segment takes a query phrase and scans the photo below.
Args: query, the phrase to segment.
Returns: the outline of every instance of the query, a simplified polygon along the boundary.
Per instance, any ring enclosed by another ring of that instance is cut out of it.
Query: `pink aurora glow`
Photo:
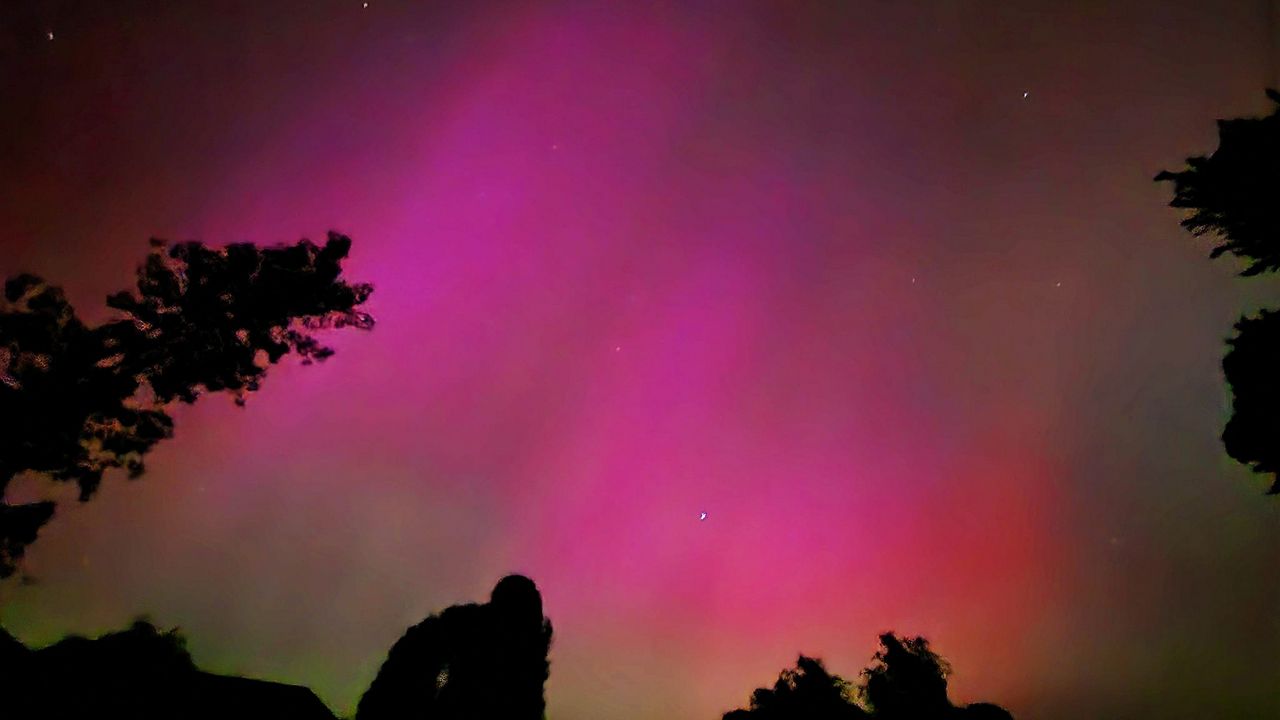
[[[875,635],[886,629],[927,635],[959,670],[952,687],[959,698],[995,700],[1031,718],[1128,691],[1099,687],[1103,674],[1145,683],[1147,666],[1128,647],[1179,658],[1151,616],[1192,543],[1150,551],[1193,507],[1231,508],[1237,518],[1257,499],[1231,495],[1232,479],[1150,524],[1124,520],[1151,488],[1217,486],[1212,352],[1233,306],[1192,249],[1174,257],[1179,236],[1148,176],[1194,147],[1212,128],[1194,123],[1254,96],[1250,78],[1214,96],[1152,92],[1129,119],[1109,101],[1165,77],[1165,48],[1194,46],[1193,33],[1159,25],[1149,46],[1119,44],[1138,12],[1020,28],[1008,17],[967,20],[945,10],[791,11],[787,3],[735,12],[663,6],[448,12],[377,3],[283,16],[264,6],[203,30],[176,10],[138,21],[134,61],[117,49],[123,30],[108,23],[58,33],[68,66],[106,68],[49,102],[66,114],[100,118],[88,134],[50,143],[55,157],[26,184],[23,209],[2,212],[11,258],[66,285],[86,310],[124,284],[149,235],[268,242],[337,229],[355,237],[351,276],[376,284],[374,333],[342,333],[333,360],[312,368],[281,367],[242,412],[214,398],[178,412],[179,437],[158,450],[145,481],[112,480],[94,503],[65,511],[30,555],[41,585],[8,590],[5,622],[35,640],[117,626],[142,610],[190,635],[197,661],[212,667],[313,685],[338,710],[349,709],[375,671],[388,644],[428,610],[481,597],[503,572],[525,571],[541,584],[557,632],[549,687],[550,718],[715,718],[774,677],[800,650],[851,677],[874,652]],[[1144,412],[1160,443],[1194,448],[1177,470],[1159,464],[1142,435],[1122,424],[1098,439],[1097,418]],[[1156,341],[1127,341],[1155,305],[1183,313]],[[1231,29],[1250,25],[1242,10],[1205,56],[1247,68]],[[1161,401],[1195,376],[1199,404],[1165,424]],[[1167,249],[1173,259],[1147,276],[1125,242]],[[1151,366],[1172,368],[1139,394],[1138,411],[1122,396]],[[1078,57],[1069,67],[1053,60],[1090,41],[1112,51]],[[1217,298],[1216,310],[1179,301],[1189,287]],[[1181,126],[1153,133],[1151,119],[1173,108]],[[1263,516],[1240,535],[1275,542]],[[1079,208],[1115,211],[1105,223]]]

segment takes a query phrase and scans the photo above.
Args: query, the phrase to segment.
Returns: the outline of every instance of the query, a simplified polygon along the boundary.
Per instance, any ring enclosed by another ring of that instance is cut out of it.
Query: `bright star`
[[[705,511],[700,513],[699,521],[705,521],[707,518],[707,514]]]
[[[1029,98],[1029,92],[1024,92],[1022,97],[1023,97],[1024,100]]]

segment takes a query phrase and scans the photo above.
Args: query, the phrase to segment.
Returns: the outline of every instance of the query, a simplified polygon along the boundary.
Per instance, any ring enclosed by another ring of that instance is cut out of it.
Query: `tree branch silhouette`
[[[1277,192],[1280,187],[1280,110],[1280,106],[1266,117],[1218,120],[1219,146],[1211,155],[1187,158],[1187,167],[1180,172],[1161,171],[1154,180],[1174,183],[1174,197],[1169,206],[1187,211],[1181,225],[1195,235],[1214,234],[1221,242],[1210,252],[1210,259],[1229,253],[1252,262],[1239,274],[1248,277],[1280,269],[1280,216]],[[1280,92],[1268,88],[1266,96],[1280,105]]]
[[[195,241],[171,245],[158,239],[138,273],[136,290],[114,293],[106,302],[119,316],[95,328],[84,325],[60,289],[31,274],[7,279],[0,307],[0,501],[12,480],[22,473],[37,473],[58,482],[75,482],[82,502],[93,498],[105,471],[120,468],[136,479],[145,471],[144,458],[156,443],[173,435],[173,421],[166,408],[175,401],[192,403],[207,392],[230,392],[239,406],[264,382],[268,367],[292,352],[306,365],[334,354],[312,334],[322,328],[373,328],[373,317],[360,309],[372,292],[371,285],[343,281],[340,268],[352,245],[348,237],[331,232],[322,247],[305,239],[293,245],[263,248],[243,243],[213,249]],[[0,502],[0,578],[12,576],[25,551],[55,512],[51,501],[12,505]]]

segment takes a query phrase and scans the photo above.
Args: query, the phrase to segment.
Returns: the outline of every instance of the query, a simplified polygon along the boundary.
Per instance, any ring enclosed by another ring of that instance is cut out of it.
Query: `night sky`
[[[354,238],[349,277],[374,283],[375,331],[326,335],[338,354],[317,367],[286,361],[242,410],[222,395],[176,410],[177,437],[158,446],[141,481],[111,475],[91,504],[28,478],[11,496],[67,498],[25,563],[36,584],[0,584],[0,621],[29,644],[122,627],[137,614],[182,629],[203,668],[309,685],[338,713],[351,712],[394,639],[430,611],[484,597],[498,576],[518,570],[538,581],[556,630],[547,700],[551,720],[714,720],[805,652],[850,677],[869,662],[879,631],[924,634],[954,666],[953,699],[997,701],[1022,718],[1280,718],[1280,502],[1220,449],[1228,405],[1219,362],[1235,318],[1280,296],[1275,279],[1238,280],[1232,261],[1208,262],[1209,241],[1184,234],[1155,173],[1216,147],[1215,118],[1267,113],[1263,87],[1278,82],[1267,3],[1187,1],[1039,3],[432,3],[397,0],[5,2],[0,7],[0,275],[31,271],[63,286],[84,317],[103,320],[105,294],[128,286],[151,237],[279,243],[341,230]]]

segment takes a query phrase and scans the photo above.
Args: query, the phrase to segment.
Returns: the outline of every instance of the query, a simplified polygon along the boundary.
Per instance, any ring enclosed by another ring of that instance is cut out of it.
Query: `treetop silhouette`
[[[951,672],[949,665],[929,649],[927,641],[922,637],[900,638],[890,632],[880,636],[881,648],[873,658],[876,664],[863,671],[864,681],[861,694],[876,717],[888,718],[941,717],[952,707],[947,695],[947,677]]]
[[[1210,254],[1211,259],[1227,253],[1252,261],[1240,274],[1250,276],[1280,269],[1280,199],[1277,192],[1280,188],[1280,92],[1268,88],[1265,95],[1279,105],[1269,116],[1218,120],[1219,146],[1211,155],[1187,158],[1187,167],[1180,172],[1161,171],[1154,180],[1173,182],[1175,194],[1170,206],[1188,211],[1181,225],[1197,236],[1212,233],[1222,241]]]
[[[862,671],[863,682],[857,687],[839,676],[830,674],[820,660],[801,655],[794,670],[784,670],[772,688],[760,688],[753,692],[749,707],[724,714],[725,720],[1012,720],[1012,716],[1001,707],[987,703],[954,706],[947,696],[947,677],[951,672],[949,665],[931,649],[923,637],[908,638],[886,633],[880,636],[881,649],[873,656],[873,666]]]
[[[1280,270],[1280,93],[1269,89],[1265,94],[1278,105],[1268,117],[1218,120],[1219,146],[1211,155],[1188,158],[1186,169],[1179,172],[1162,171],[1154,179],[1174,183],[1174,197],[1170,205],[1188,212],[1180,224],[1196,235],[1211,233],[1221,241],[1210,254],[1211,259],[1229,253],[1251,262],[1240,274],[1247,277]],[[1242,317],[1235,325],[1236,335],[1228,341],[1229,349],[1221,365],[1232,395],[1232,414],[1221,436],[1228,455],[1260,474],[1273,474],[1273,482],[1267,494],[1280,494],[1280,319],[1274,311],[1264,310],[1255,317]]]
[[[792,718],[802,718],[814,720],[860,720],[870,717],[868,713],[856,703],[856,690],[850,683],[839,676],[830,674],[820,659],[800,655],[795,669],[784,669],[772,688],[758,688],[752,693],[748,709],[735,710],[725,714],[723,720],[788,720]]]
[[[173,435],[173,421],[166,408],[173,401],[192,403],[205,392],[231,392],[238,405],[261,386],[269,366],[293,352],[307,365],[334,354],[312,334],[321,328],[373,328],[374,318],[360,309],[372,292],[371,285],[343,281],[340,268],[351,247],[350,238],[331,231],[323,247],[304,239],[293,245],[264,248],[242,243],[214,249],[193,241],[173,245],[153,239],[150,255],[139,269],[136,290],[110,294],[106,304],[119,313],[115,319],[93,328],[82,323],[60,289],[31,274],[8,278],[0,305],[0,498],[17,475],[32,471],[58,482],[76,482],[81,502],[92,498],[106,470],[121,468],[133,479],[145,472],[144,457],[157,442]],[[0,578],[8,577],[55,509],[51,501],[16,505],[0,502]]]

